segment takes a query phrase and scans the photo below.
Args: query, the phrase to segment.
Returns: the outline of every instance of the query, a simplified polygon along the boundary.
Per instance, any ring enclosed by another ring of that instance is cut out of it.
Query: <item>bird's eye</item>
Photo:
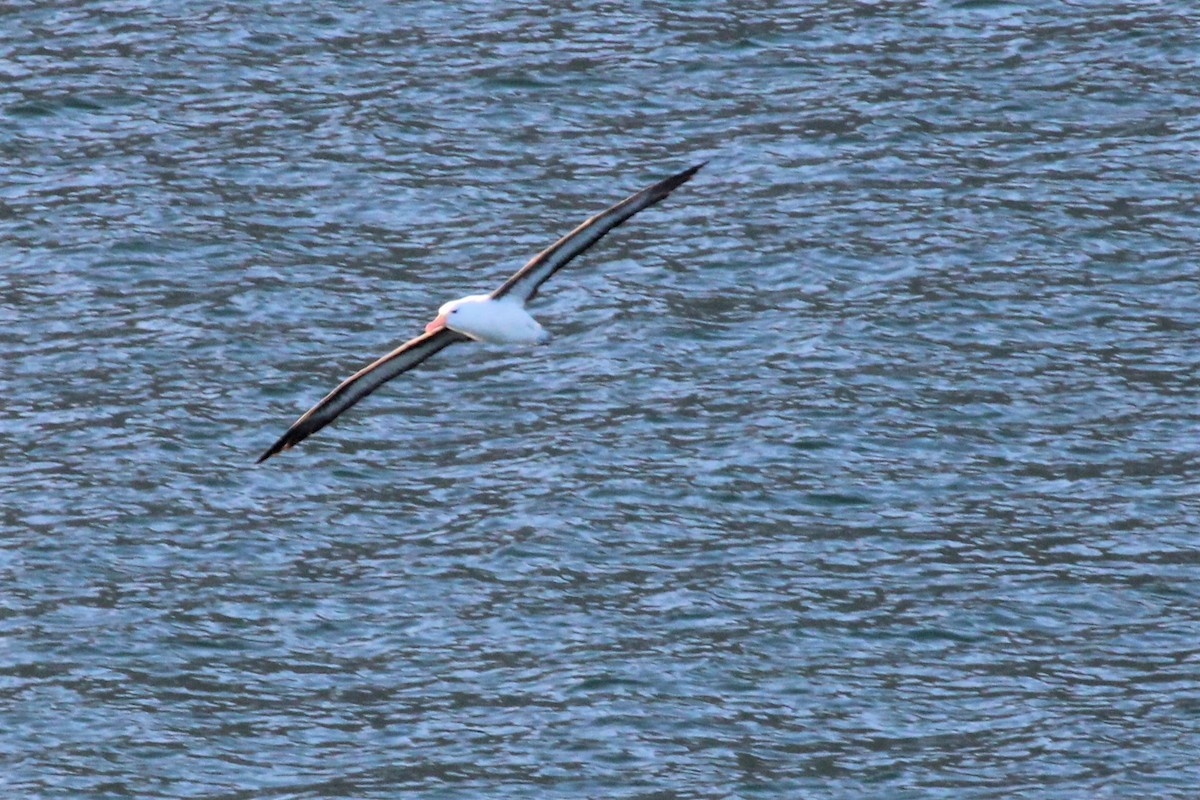
[[[459,311],[459,309],[455,308],[449,313],[452,315],[457,314]]]

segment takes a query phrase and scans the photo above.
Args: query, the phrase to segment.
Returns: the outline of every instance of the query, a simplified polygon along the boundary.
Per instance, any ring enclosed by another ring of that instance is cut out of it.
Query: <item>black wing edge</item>
[[[654,205],[664,199],[708,163],[706,160],[641,190],[603,211],[589,218],[573,230],[537,255],[490,294],[492,298],[499,298],[517,290],[520,297],[520,284],[529,283],[525,288],[523,300],[527,301],[536,295],[540,286],[561,268],[595,244],[609,232],[641,211]]]
[[[384,383],[417,366],[449,345],[457,342],[470,341],[467,337],[444,327],[434,332],[418,336],[350,376],[292,424],[282,436],[255,461],[260,464],[272,456],[293,447],[324,427]],[[411,359],[387,368],[407,353]]]

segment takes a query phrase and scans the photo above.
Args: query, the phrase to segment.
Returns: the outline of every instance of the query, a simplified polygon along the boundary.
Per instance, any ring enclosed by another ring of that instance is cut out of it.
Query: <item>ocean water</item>
[[[1200,781],[1200,548],[1198,116],[1196,9],[1185,2],[557,3],[218,3],[79,1],[0,3],[0,786],[7,798],[994,798],[1195,797]],[[305,444],[256,467],[254,458],[339,380],[419,331],[444,300],[489,289],[582,219],[654,180],[708,158],[697,178],[617,231],[549,282],[530,309],[555,337],[544,347],[456,346],[386,386]]]

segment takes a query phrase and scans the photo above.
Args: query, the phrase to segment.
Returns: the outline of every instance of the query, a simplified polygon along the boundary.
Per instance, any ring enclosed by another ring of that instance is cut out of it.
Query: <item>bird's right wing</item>
[[[675,189],[690,179],[707,162],[703,162],[668,178],[661,180],[586,220],[576,228],[533,258],[491,294],[494,299],[512,295],[523,303],[535,296],[540,286],[562,267],[596,243],[609,232],[639,212],[663,200]]]
[[[256,463],[261,463],[275,454],[292,447],[330,423],[338,416],[386,382],[418,365],[454,342],[469,341],[468,337],[444,327],[412,339],[348,378],[296,421],[273,445],[258,458]]]

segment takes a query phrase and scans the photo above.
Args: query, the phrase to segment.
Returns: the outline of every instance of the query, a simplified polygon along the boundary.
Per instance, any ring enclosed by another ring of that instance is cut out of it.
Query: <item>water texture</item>
[[[1199,437],[1198,14],[1190,2],[548,3],[74,2],[0,2],[0,789],[9,798],[993,798],[1194,797],[1200,778]],[[490,289],[554,238],[626,193],[705,158],[703,173],[555,277],[531,309],[556,338],[540,348],[455,347],[385,388],[302,446],[255,468],[253,458],[339,380],[418,331],[445,299]]]

